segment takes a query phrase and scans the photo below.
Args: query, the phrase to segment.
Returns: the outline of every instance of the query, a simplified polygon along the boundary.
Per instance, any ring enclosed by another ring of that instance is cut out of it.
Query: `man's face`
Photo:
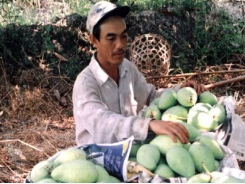
[[[128,37],[127,33],[126,24],[123,18],[121,17],[115,16],[117,17],[111,17],[107,19],[101,24],[100,29],[101,29],[100,36],[100,41],[95,38],[92,40],[93,44],[97,49],[97,57],[101,65],[117,65],[121,63],[125,55]]]

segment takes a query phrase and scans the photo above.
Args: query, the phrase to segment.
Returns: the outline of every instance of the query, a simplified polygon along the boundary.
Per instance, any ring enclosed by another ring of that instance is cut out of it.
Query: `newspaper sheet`
[[[216,130],[216,137],[218,141],[219,141],[228,147],[233,151],[236,156],[237,160],[245,161],[245,124],[239,115],[236,114],[235,111],[236,100],[231,96],[223,96],[225,97],[221,97],[219,103],[223,104],[224,105],[226,109],[227,115],[226,121]]]
[[[98,164],[102,165],[108,172],[122,181],[126,181],[128,179],[127,176],[127,163],[131,148],[134,137],[132,136],[127,139],[126,140],[115,143],[109,144],[92,144],[79,147],[84,150],[87,154],[87,159],[89,159]]]
[[[127,139],[126,140],[115,143],[109,144],[89,144],[77,147],[77,148],[82,149],[86,152],[87,156],[87,159],[93,161],[94,163],[102,165],[108,172],[110,174],[116,177],[121,181],[125,181],[128,180],[127,175],[127,169],[128,159],[134,137],[132,136]],[[58,152],[46,160],[54,161],[58,156],[60,154],[64,151],[72,148],[68,148]],[[25,180],[24,183],[33,183],[30,177],[30,172],[29,174]]]

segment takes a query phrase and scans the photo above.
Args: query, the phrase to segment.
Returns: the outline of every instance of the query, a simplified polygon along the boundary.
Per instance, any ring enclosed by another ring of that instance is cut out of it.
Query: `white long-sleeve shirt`
[[[119,66],[120,78],[118,86],[113,79],[111,79],[108,75],[99,65],[94,56],[91,59],[90,64],[78,75],[73,87],[73,111],[76,128],[76,142],[78,146],[81,145],[95,143],[111,143],[120,141],[134,135],[135,140],[142,140],[146,139],[148,133],[149,123],[151,119],[137,116],[144,106],[149,104],[151,101],[162,93],[164,89],[156,90],[152,84],[147,84],[147,83],[143,75],[138,70],[134,64],[126,59]],[[176,85],[177,89],[180,87]]]

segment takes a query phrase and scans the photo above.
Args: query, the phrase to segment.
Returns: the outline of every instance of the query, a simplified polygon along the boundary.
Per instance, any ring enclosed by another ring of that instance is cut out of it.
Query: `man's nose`
[[[125,41],[124,40],[119,38],[118,40],[117,38],[116,47],[117,49],[121,49],[125,47]]]

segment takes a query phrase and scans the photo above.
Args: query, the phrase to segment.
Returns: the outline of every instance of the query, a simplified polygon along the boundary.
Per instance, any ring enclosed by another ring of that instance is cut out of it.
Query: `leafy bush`
[[[79,30],[69,25],[66,27],[57,27],[52,24],[63,18],[67,18],[74,13],[78,14],[85,17],[90,6],[100,0],[66,0],[62,1],[58,0],[48,0],[44,1],[38,0],[14,0],[2,0],[0,7],[0,35],[0,54],[6,63],[13,63],[13,72],[22,68],[28,68],[39,65],[40,60],[44,60],[51,68],[57,66],[57,58],[54,58],[54,51],[63,52],[69,59],[69,63],[62,62],[59,67],[54,68],[56,74],[61,74],[73,78],[83,69],[80,67],[85,67],[89,61],[90,55],[89,41],[79,40],[78,34]],[[146,10],[152,10],[157,11],[162,18],[162,24],[163,28],[159,33],[167,39],[172,46],[172,53],[171,67],[177,67],[180,72],[190,72],[199,67],[207,65],[215,65],[228,63],[235,54],[243,54],[245,49],[244,26],[245,22],[244,18],[235,22],[225,11],[217,10],[215,4],[212,0],[113,0],[110,1],[122,5],[128,5],[132,8],[132,13],[136,14]],[[85,52],[79,50],[81,43],[86,47]],[[165,27],[165,21],[170,18],[169,24]],[[133,31],[134,35],[129,35],[133,38],[138,33]],[[48,4],[40,4],[45,1]],[[86,32],[84,25],[84,31]]]
[[[2,0],[0,7],[0,25],[5,26],[12,23],[16,24],[25,25],[36,24],[40,24],[45,25],[54,22],[58,18],[62,18],[73,13],[77,13],[83,16],[85,16],[90,7],[92,2],[88,0],[66,0],[62,1],[58,0],[46,0],[40,1],[42,0]]]
[[[181,46],[181,50],[179,50],[179,57],[176,62],[179,67],[184,71],[189,71],[196,67],[208,65],[217,65],[227,63],[236,54],[240,54],[244,53],[245,43],[244,33],[242,31],[244,23],[244,19],[235,23],[231,17],[226,12],[221,10],[217,10],[213,3],[209,1],[204,2],[200,3],[190,11],[192,18],[190,22],[191,26],[191,33],[190,40],[185,40]]]

